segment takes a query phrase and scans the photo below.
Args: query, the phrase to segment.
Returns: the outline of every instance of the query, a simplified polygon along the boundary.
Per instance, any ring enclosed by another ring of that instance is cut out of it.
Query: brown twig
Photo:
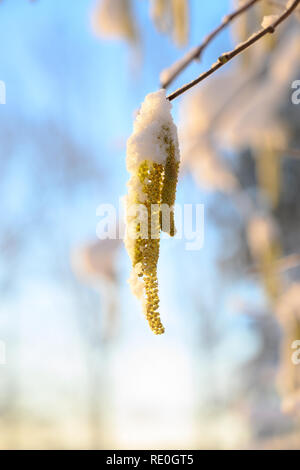
[[[217,62],[212,65],[210,69],[206,71],[192,81],[186,84],[169,95],[167,98],[171,101],[179,96],[191,88],[204,80],[215,72],[220,68],[239,54],[248,48],[259,40],[266,35],[274,33],[278,25],[279,25],[290,16],[300,3],[300,0],[294,0],[288,8],[270,25],[262,29],[243,42],[234,49],[230,51],[224,53],[219,57]]]
[[[204,50],[215,37],[222,31],[237,17],[242,14],[252,6],[260,0],[250,0],[235,11],[230,14],[226,15],[223,19],[220,25],[216,28],[208,35],[205,38],[201,44],[191,50],[181,59],[168,68],[162,71],[161,76],[161,88],[167,88],[174,80],[189,64],[195,60],[199,60]],[[164,79],[163,77],[167,77]]]

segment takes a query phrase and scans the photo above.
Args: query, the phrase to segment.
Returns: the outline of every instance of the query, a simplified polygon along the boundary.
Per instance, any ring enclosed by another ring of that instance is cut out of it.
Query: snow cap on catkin
[[[132,272],[129,281],[133,294],[141,301],[144,313],[152,331],[158,335],[164,333],[164,328],[160,320],[157,272],[157,265],[159,256],[160,236],[161,230],[168,232],[172,237],[175,233],[174,218],[174,205],[179,166],[179,151],[177,131],[171,115],[171,104],[167,101],[164,89],[147,95],[135,120],[133,134],[128,140],[127,147],[127,168],[130,174],[130,178],[127,184],[128,193],[125,199],[126,207],[126,233],[124,242],[132,263]],[[162,205],[169,207],[170,221],[166,224],[162,214]],[[137,205],[143,209],[142,219],[136,209]],[[145,237],[144,228],[146,228],[147,233]]]
[[[179,162],[179,150],[177,130],[172,118],[171,113],[172,104],[166,98],[166,92],[162,88],[161,90],[148,94],[142,104],[138,114],[134,123],[134,129],[132,134],[127,143],[127,170],[131,173],[142,161],[147,160],[161,164],[165,163],[167,153],[165,147],[166,145],[162,139],[160,139],[162,127],[168,128],[175,146],[175,158]]]

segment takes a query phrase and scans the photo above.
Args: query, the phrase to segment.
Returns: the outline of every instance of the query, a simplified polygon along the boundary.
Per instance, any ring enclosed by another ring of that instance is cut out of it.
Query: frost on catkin
[[[135,120],[133,133],[127,143],[127,168],[130,174],[128,185],[128,193],[125,199],[126,207],[126,228],[125,245],[131,260],[133,268],[129,281],[132,291],[142,302],[144,313],[152,331],[156,334],[163,334],[164,330],[158,309],[159,303],[157,272],[157,265],[159,256],[160,234],[162,229],[173,236],[175,232],[174,219],[174,205],[179,166],[179,151],[177,131],[171,115],[171,104],[166,98],[164,89],[147,95]],[[164,208],[168,209],[169,220],[167,220]]]

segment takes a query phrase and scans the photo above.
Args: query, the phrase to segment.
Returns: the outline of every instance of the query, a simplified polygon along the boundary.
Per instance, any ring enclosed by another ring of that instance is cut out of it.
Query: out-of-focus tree
[[[235,12],[224,19],[221,25],[174,65],[167,64],[159,79],[167,89],[193,61],[199,61],[212,40],[226,28],[230,28],[234,42],[240,43],[230,52],[221,51],[217,62],[194,81],[170,95],[169,99],[180,99],[180,144],[182,151],[182,175],[189,171],[199,188],[211,191],[211,215],[225,241],[230,234],[230,248],[217,259],[220,276],[233,281],[239,279],[251,283],[255,279],[265,293],[265,310],[263,314],[254,307],[242,309],[261,338],[261,350],[245,369],[250,398],[249,413],[253,428],[253,439],[270,438],[285,429],[297,436],[296,419],[286,419],[282,412],[295,416],[299,411],[300,371],[291,361],[291,343],[300,339],[299,316],[300,295],[299,290],[299,225],[300,207],[298,195],[300,180],[300,107],[291,103],[291,83],[299,77],[300,37],[299,22],[300,8],[295,1],[241,0],[235,3]],[[61,262],[71,246],[57,246],[52,220],[46,209],[53,195],[71,203],[79,194],[82,183],[99,184],[102,174],[96,157],[77,142],[69,129],[53,121],[34,125],[21,116],[12,120],[0,126],[0,137],[3,144],[0,162],[0,198],[9,206],[4,181],[8,182],[19,145],[28,140],[33,143],[33,150],[25,167],[32,169],[27,179],[31,190],[29,203],[17,217],[3,217],[0,244],[1,265],[6,267],[0,271],[0,286],[2,293],[17,287],[22,268],[22,258],[30,249],[34,240],[43,238],[51,254],[56,253],[52,266],[55,276],[63,276],[76,301],[87,361],[91,365],[89,417],[93,431],[93,447],[97,447],[99,440],[99,401],[97,395],[103,378],[98,375],[97,361],[114,327],[116,308],[110,301],[115,299],[117,245],[111,241],[97,241],[77,249],[76,270],[91,284],[104,293],[109,293],[103,337],[100,333],[99,299],[81,293],[68,265],[61,268]],[[101,37],[123,39],[136,46],[142,38],[141,28],[136,19],[136,0],[97,0],[90,14],[93,32]],[[149,16],[159,31],[170,36],[177,46],[185,46],[189,33],[189,0],[153,0],[148,2]],[[209,316],[204,314],[202,318],[205,332],[201,347],[210,353],[220,332],[212,327]],[[12,393],[6,407],[12,420],[17,404]],[[8,388],[14,389],[15,383],[8,378]],[[219,69],[232,60],[225,71]],[[296,263],[289,264],[291,258],[296,256]],[[2,214],[10,214],[8,206]],[[52,155],[60,155],[59,161]],[[289,13],[293,5],[297,8]]]

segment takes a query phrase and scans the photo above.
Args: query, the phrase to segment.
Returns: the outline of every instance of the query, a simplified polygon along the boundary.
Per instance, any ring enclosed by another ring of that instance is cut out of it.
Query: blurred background
[[[222,17],[244,2],[181,0],[60,0],[2,0],[0,4],[0,78],[6,85],[6,105],[0,105],[0,189],[1,211],[0,248],[0,339],[5,358],[0,365],[0,449],[299,449],[300,445],[300,359],[295,341],[300,340],[300,137],[300,104],[292,104],[292,83],[300,77],[300,12],[295,12],[273,35],[265,38],[200,85],[173,101],[173,116],[179,130],[182,161],[176,202],[205,205],[205,244],[200,251],[186,251],[184,240],[162,239],[159,267],[161,314],[167,333],[157,337],[152,334],[127,283],[131,263],[121,241],[96,239],[97,207],[105,202],[119,206],[119,198],[126,193],[126,140],[131,133],[134,115],[147,93],[157,90],[169,72],[160,73],[177,61],[219,24]],[[264,16],[282,13],[286,2],[261,0],[227,28],[168,87],[170,92],[207,69],[220,55],[259,29]]]

